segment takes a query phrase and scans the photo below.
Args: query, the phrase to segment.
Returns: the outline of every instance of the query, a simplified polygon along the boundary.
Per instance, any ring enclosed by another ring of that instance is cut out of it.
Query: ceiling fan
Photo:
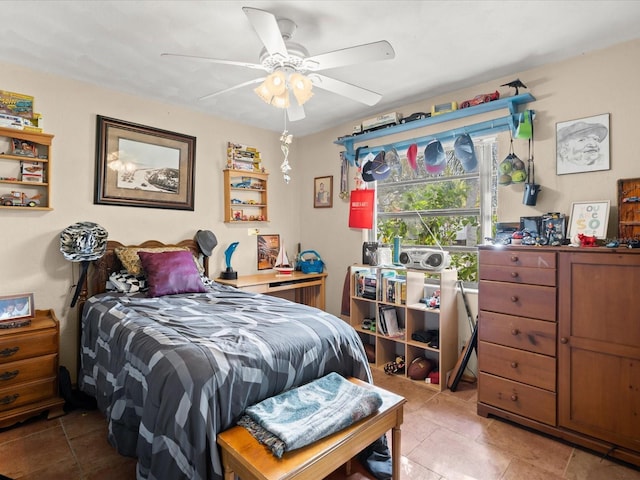
[[[396,56],[390,43],[384,40],[329,52],[313,56],[301,45],[290,41],[298,25],[289,19],[279,18],[267,11],[243,6],[243,10],[264,46],[259,55],[259,63],[252,63],[173,53],[162,53],[161,55],[187,58],[207,61],[219,64],[238,66],[265,71],[267,75],[203,96],[200,100],[211,98],[251,85],[262,83],[255,91],[264,101],[278,107],[287,109],[287,115],[290,121],[305,119],[305,113],[302,105],[313,95],[311,88],[315,87],[344,96],[370,106],[375,105],[382,97],[379,93],[317,73],[327,69],[374,61],[392,59]],[[290,101],[290,92],[295,96],[296,101]]]

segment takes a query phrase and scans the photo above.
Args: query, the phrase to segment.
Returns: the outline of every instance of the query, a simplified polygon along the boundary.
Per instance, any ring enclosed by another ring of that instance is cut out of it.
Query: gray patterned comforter
[[[248,406],[332,372],[371,381],[371,374],[362,344],[356,332],[343,321],[323,311],[270,296],[245,292],[217,284],[206,293],[149,298],[110,293],[97,295],[88,301],[83,312],[80,389],[95,397],[109,424],[109,441],[121,454],[138,457],[137,478],[152,480],[205,479],[220,480],[223,474],[215,435],[234,425]]]

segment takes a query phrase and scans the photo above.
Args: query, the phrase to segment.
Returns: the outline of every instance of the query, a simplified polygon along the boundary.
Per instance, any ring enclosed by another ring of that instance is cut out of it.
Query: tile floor
[[[461,383],[457,392],[448,391],[437,394],[409,380],[385,375],[382,371],[375,370],[375,384],[404,396],[407,400],[402,431],[402,480],[626,480],[640,480],[640,469],[603,459],[599,456],[493,418],[483,418],[476,414],[476,391],[474,385]],[[135,460],[118,455],[106,440],[106,422],[98,411],[74,411],[67,415],[50,421],[40,418],[0,431],[0,474],[18,480],[135,480]],[[326,480],[365,480],[372,478],[357,464],[351,475],[346,479],[341,468]]]

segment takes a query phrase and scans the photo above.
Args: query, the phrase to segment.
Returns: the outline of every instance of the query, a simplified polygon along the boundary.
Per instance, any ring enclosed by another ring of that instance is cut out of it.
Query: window
[[[478,160],[478,170],[468,173],[464,171],[459,161],[453,154],[453,143],[444,145],[447,163],[444,171],[438,176],[427,174],[422,157],[418,157],[418,167],[416,172],[409,167],[405,152],[400,152],[400,168],[392,168],[392,173],[386,180],[377,182],[377,213],[375,238],[382,242],[392,244],[394,236],[402,236],[402,245],[420,245],[439,246],[450,252],[452,265],[458,270],[458,276],[462,281],[477,282],[477,245],[483,238],[492,236],[492,219],[496,217],[497,195],[497,143],[495,137],[474,139],[475,154]]]

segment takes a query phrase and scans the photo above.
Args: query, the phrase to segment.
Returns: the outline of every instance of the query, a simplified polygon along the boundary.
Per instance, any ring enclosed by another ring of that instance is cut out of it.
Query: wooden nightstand
[[[28,326],[0,330],[0,428],[6,427],[48,410],[48,418],[51,419],[64,414],[64,400],[58,396],[59,323],[53,310],[36,310],[36,315]]]

